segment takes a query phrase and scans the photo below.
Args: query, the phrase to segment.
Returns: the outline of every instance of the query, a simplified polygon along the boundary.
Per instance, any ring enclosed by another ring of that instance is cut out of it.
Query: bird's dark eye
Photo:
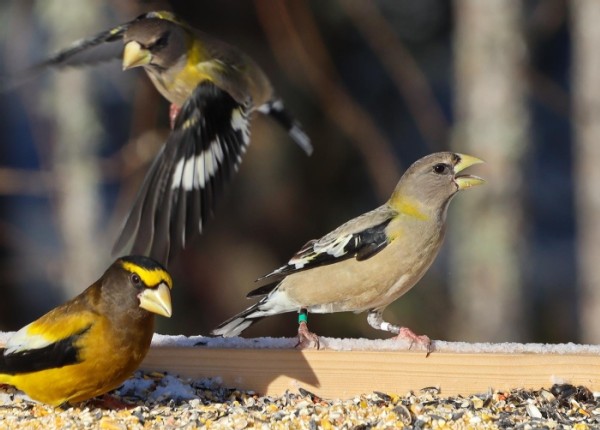
[[[449,173],[451,169],[449,165],[441,163],[440,163],[433,166],[433,171],[437,174],[442,175],[447,174]]]
[[[166,46],[168,42],[170,34],[169,32],[164,32],[148,49],[152,52],[156,52],[160,50]]]
[[[130,279],[134,286],[138,286],[142,285],[142,282],[140,276],[134,273],[132,273]]]

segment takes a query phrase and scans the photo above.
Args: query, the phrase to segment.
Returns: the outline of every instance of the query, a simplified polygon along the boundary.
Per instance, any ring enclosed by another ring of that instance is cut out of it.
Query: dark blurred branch
[[[308,87],[318,98],[325,113],[341,130],[363,155],[379,199],[385,199],[400,176],[399,165],[389,142],[381,133],[367,111],[355,102],[343,86],[322,40],[312,15],[305,2],[271,2],[256,0],[255,5],[258,16],[276,58],[287,74],[299,84]],[[293,12],[288,11],[288,6],[293,8]],[[302,28],[302,37],[299,32],[298,28]]]
[[[547,76],[528,66],[526,70],[526,76],[529,84],[528,89],[532,96],[540,103],[557,114],[567,117],[571,114],[570,97],[567,91],[556,82]]]
[[[447,142],[449,125],[440,106],[435,99],[433,92],[425,77],[411,53],[407,50],[394,30],[382,14],[375,2],[359,0],[338,0],[341,6],[373,50],[377,55],[404,99],[411,114],[420,132],[432,151],[440,150],[446,147]]]
[[[567,0],[548,0],[534,3],[525,29],[527,45],[532,53],[539,51],[539,46],[544,44],[547,40],[554,39],[565,25],[568,15]],[[533,97],[540,103],[557,114],[566,117],[571,116],[570,96],[567,89],[563,87],[548,76],[536,70],[535,60],[527,66],[526,73],[529,85],[528,89]]]

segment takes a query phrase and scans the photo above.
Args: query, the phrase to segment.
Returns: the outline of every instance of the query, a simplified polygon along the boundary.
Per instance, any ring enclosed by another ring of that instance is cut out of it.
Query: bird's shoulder
[[[90,338],[87,334],[96,322],[96,316],[85,310],[84,312],[64,314],[52,312],[24,327],[12,336],[3,349],[0,349],[0,372],[13,375],[27,374],[48,369],[56,369],[79,363],[83,360],[82,351],[85,347],[82,339]],[[105,339],[98,339],[101,344]]]
[[[253,106],[257,107],[268,101],[274,94],[269,80],[260,66],[252,57],[239,48],[213,36],[196,29],[189,29],[188,31],[193,41],[188,52],[187,64],[181,74],[196,77],[198,83],[209,80],[232,96],[237,101],[244,104],[249,98]]]
[[[234,65],[245,62],[248,57],[241,49],[221,39],[195,28],[190,27],[186,27],[185,30],[190,37],[194,42],[194,46],[202,52],[205,59],[219,60],[228,65]]]
[[[7,353],[19,352],[32,349],[39,349],[47,346],[81,334],[87,331],[94,325],[99,323],[103,318],[88,301],[88,297],[82,297],[83,294],[60,306],[55,308],[33,322],[25,326],[15,333],[8,341],[6,345],[6,349]],[[90,293],[89,289],[85,292]]]

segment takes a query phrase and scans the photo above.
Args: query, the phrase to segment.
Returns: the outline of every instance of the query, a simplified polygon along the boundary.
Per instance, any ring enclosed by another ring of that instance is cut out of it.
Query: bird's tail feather
[[[293,118],[293,116],[288,112],[280,99],[273,99],[258,108],[261,113],[268,115],[281,125],[288,133],[291,138],[301,149],[305,151],[307,155],[312,155],[313,149],[310,139],[303,129],[301,124]]]
[[[264,303],[261,301],[220,324],[217,328],[212,331],[211,334],[216,336],[231,337],[238,336],[239,334],[250,326],[264,318],[267,314],[259,308]]]

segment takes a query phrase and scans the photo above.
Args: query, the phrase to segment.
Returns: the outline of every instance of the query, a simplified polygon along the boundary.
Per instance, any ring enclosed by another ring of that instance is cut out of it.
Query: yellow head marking
[[[165,20],[179,24],[183,24],[183,22],[176,17],[176,15],[171,12],[167,11],[155,11],[153,12],[149,12],[146,16],[146,18],[156,18]]]
[[[173,13],[168,11],[159,11],[155,13],[159,18],[171,21],[176,21],[177,19]]]
[[[146,268],[127,261],[122,261],[122,267],[126,270],[139,276],[146,286],[150,287],[154,287],[159,285],[161,283],[165,283],[171,290],[173,284],[171,276],[164,270],[158,267],[150,268]]]
[[[182,20],[173,13],[169,11],[155,11],[149,12],[142,16],[146,19],[160,19],[171,22],[187,29],[191,29],[190,25],[186,22]]]

